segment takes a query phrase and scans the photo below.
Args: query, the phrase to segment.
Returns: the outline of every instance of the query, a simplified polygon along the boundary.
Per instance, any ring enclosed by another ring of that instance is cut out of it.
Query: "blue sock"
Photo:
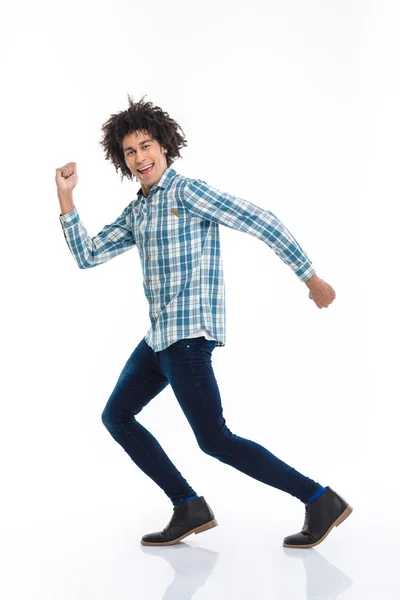
[[[312,502],[318,498],[326,491],[326,487],[320,486],[319,490],[305,503],[308,504]]]
[[[187,497],[181,498],[179,501],[173,502],[174,506],[176,506],[188,500],[195,499],[193,498],[198,498],[198,495],[195,493],[193,493]]]

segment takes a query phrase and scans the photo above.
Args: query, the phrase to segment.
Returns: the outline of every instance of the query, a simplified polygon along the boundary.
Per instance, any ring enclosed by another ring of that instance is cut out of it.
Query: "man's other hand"
[[[309,279],[305,282],[310,291],[309,292],[309,298],[313,300],[319,309],[324,307],[326,308],[332,303],[336,296],[336,294],[334,290],[328,283],[321,279],[315,274]]]

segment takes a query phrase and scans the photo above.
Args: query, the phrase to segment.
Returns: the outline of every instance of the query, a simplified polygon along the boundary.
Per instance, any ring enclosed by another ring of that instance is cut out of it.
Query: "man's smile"
[[[141,169],[138,169],[139,173],[140,173],[143,175],[147,175],[151,172],[154,165],[154,163],[149,163],[151,164],[147,165]]]

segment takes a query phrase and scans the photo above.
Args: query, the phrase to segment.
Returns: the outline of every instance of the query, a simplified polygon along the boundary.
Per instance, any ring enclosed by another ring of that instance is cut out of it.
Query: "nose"
[[[141,155],[141,151],[137,150],[136,157],[136,163],[138,168],[140,168],[143,162],[144,158],[142,160]]]

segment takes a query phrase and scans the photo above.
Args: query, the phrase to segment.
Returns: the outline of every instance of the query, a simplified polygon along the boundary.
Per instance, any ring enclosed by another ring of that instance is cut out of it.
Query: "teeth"
[[[152,163],[151,165],[147,165],[147,166],[141,169],[138,170],[141,172],[145,170],[149,167],[153,166]]]

